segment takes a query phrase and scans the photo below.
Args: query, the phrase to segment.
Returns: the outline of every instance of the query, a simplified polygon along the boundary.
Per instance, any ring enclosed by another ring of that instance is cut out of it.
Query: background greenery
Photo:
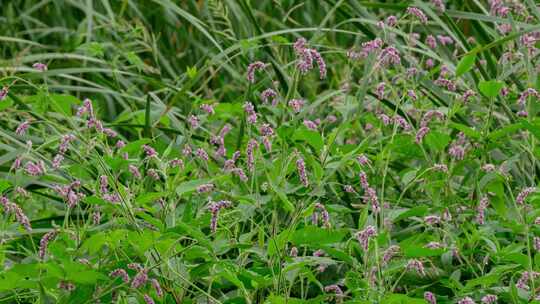
[[[537,297],[535,275],[525,278],[529,289],[515,287],[524,273],[540,269],[534,238],[540,231],[535,223],[540,197],[531,194],[526,204],[516,204],[516,197],[524,188],[537,186],[540,126],[536,96],[527,99],[528,117],[519,117],[516,101],[527,88],[539,88],[536,42],[540,12],[534,0],[504,2],[512,10],[506,17],[489,10],[498,1],[448,1],[444,13],[426,1],[256,1],[84,0],[5,1],[0,1],[0,83],[9,89],[9,96],[0,102],[0,192],[22,208],[32,223],[33,231],[27,233],[5,207],[0,230],[1,244],[0,301],[10,303],[143,303],[145,294],[158,303],[425,303],[424,292],[434,292],[439,303],[456,303],[468,296],[480,303],[486,294],[497,294],[500,303],[530,303]],[[376,56],[354,61],[346,53],[378,37],[401,52],[400,66],[380,68]],[[297,72],[293,44],[301,36],[325,58],[329,74],[323,81],[315,71],[302,76]],[[247,183],[223,170],[224,159],[215,155],[211,139],[226,123],[233,127],[225,139],[228,160],[237,149],[243,153],[239,164],[249,176]],[[108,275],[116,268],[126,269],[132,279],[138,272],[126,265],[139,262],[165,289],[162,297],[148,284],[138,289]],[[98,118],[128,145],[116,150],[115,141],[87,127],[85,118],[74,115],[84,99],[91,99]],[[273,150],[257,149],[255,171],[248,172],[244,155],[250,138],[260,140],[259,127],[264,121],[274,127]],[[75,208],[68,208],[53,186],[66,185],[80,179],[85,196]],[[47,173],[37,178],[11,168],[15,158],[22,156],[27,161],[46,161]],[[365,170],[383,208],[378,214],[365,202],[358,175]],[[209,230],[208,200],[229,199],[234,206],[221,211],[217,233]],[[423,114],[432,109],[446,115],[435,122],[421,145],[414,142]],[[77,136],[60,170],[50,169],[58,145],[65,133]],[[107,176],[110,188],[122,197],[122,204],[110,204],[99,190],[99,176]],[[331,229],[310,222],[317,201],[330,212]],[[354,236],[371,224],[378,230],[367,251],[362,249]],[[379,114],[402,116],[413,127],[410,132],[382,123]],[[279,92],[280,106],[274,108],[261,104],[260,93],[271,86]],[[247,65],[258,60],[269,64],[252,85],[246,79]],[[468,138],[464,160],[453,158],[449,150],[458,140],[459,131]],[[159,183],[148,177],[138,181],[129,174],[128,165],[136,165],[144,174],[153,168],[160,173]],[[38,257],[40,242],[45,232],[58,231],[44,260]],[[257,125],[246,122],[243,106],[248,99],[255,104],[260,117]],[[298,157],[304,158],[311,186],[303,188],[295,166]],[[426,35],[449,36],[455,43],[432,48],[425,44]],[[209,163],[181,153],[187,146],[204,149],[211,155]],[[285,105],[291,98],[304,98],[308,105],[296,116]],[[392,264],[382,265],[383,252],[395,244],[401,248]],[[405,12],[410,5],[420,8],[430,20],[425,25]],[[443,87],[436,81],[446,69],[457,88],[456,92]],[[477,223],[479,200],[489,197],[485,224]],[[453,217],[436,226],[426,224],[425,216],[441,216],[449,211]],[[406,268],[412,258],[424,262],[426,276]],[[147,143],[159,152],[159,159],[146,158],[142,148]],[[29,132],[21,136],[13,131],[24,120],[32,122]],[[217,188],[209,194],[197,194],[197,187],[212,182]],[[387,83],[386,99],[376,99],[377,83]],[[195,114],[202,120],[200,129],[192,129],[186,118]],[[316,132],[305,127],[302,120],[323,120]],[[392,14],[398,17],[397,27],[377,25]],[[203,104],[215,104],[215,115],[205,115],[199,108]],[[176,157],[184,160],[185,168],[174,169],[167,164]],[[335,283],[344,291],[344,298],[324,289]],[[371,161],[369,166],[359,165],[355,159],[361,153]],[[48,71],[40,72],[31,66],[37,62],[48,64]],[[462,100],[467,89],[476,93],[468,103]],[[422,37],[413,45],[408,37],[414,32]],[[499,30],[501,23],[513,27],[507,34]],[[417,93],[418,101],[406,96],[407,89]],[[435,171],[436,164],[444,164],[449,172]],[[437,249],[424,247],[431,242],[443,244]],[[96,211],[102,216],[98,225],[92,221]],[[289,253],[294,245],[300,251],[297,258]],[[21,196],[16,187],[22,187],[30,194]],[[417,75],[406,77],[411,68],[417,68]],[[59,285],[73,283],[75,292]],[[328,114],[336,116],[337,122],[326,121]],[[343,191],[348,184],[354,187],[354,193]],[[525,46],[522,37],[530,37],[533,41]],[[428,59],[434,60],[433,68],[425,67]],[[485,164],[494,164],[494,170],[485,170]]]

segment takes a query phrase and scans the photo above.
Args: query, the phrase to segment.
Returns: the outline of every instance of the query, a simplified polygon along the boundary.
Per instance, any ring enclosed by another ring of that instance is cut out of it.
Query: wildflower
[[[210,230],[211,228],[212,233],[216,233],[217,227],[218,216],[221,209],[230,207],[233,204],[229,201],[223,200],[221,201],[215,202],[211,202],[209,205],[208,209],[210,210],[212,216],[211,219]]]
[[[81,117],[88,112],[90,117],[94,117],[93,107],[91,101],[87,98],[83,101],[83,105],[82,106],[78,108],[77,115],[79,117]]]
[[[360,179],[360,183],[363,189],[366,190],[369,188],[369,184],[367,178],[367,174],[363,171],[362,170],[359,174]]]
[[[315,257],[321,257],[325,255],[325,254],[324,250],[320,249],[319,249],[317,250],[313,253],[314,258]]]
[[[429,123],[435,117],[441,120],[444,119],[444,115],[442,112],[434,110],[430,110],[426,112],[422,118],[420,125],[423,127],[427,127]]]
[[[383,254],[382,260],[382,264],[385,265],[387,265],[390,260],[396,255],[399,253],[400,249],[401,248],[397,245],[392,245],[386,249]]]
[[[532,272],[524,271],[521,276],[519,280],[517,281],[515,286],[520,289],[527,290],[529,290],[530,286],[529,288],[528,284],[531,279],[537,278],[540,274],[539,272]]]
[[[3,87],[0,91],[0,101],[2,101],[7,97],[8,93],[8,87]]]
[[[117,149],[122,149],[126,145],[124,141],[120,140],[118,140],[115,145]]]
[[[274,131],[270,125],[271,124],[263,123],[259,130],[261,134],[261,135],[266,136],[272,136],[274,133]]]
[[[385,84],[384,82],[380,82],[376,87],[376,94],[379,100],[382,100],[384,98],[385,88]]]
[[[423,264],[420,260],[414,259],[412,259],[408,261],[406,268],[409,270],[414,270],[419,274],[422,276],[424,276],[426,275]]]
[[[213,114],[215,113],[213,105],[209,104],[202,104],[200,107],[202,110],[209,114]]]
[[[305,101],[302,99],[293,99],[289,101],[288,105],[292,108],[295,113],[299,113],[301,109],[304,105]]]
[[[105,175],[101,175],[100,178],[100,191],[103,193],[107,193],[108,191],[108,177]]]
[[[443,1],[441,0],[432,0],[431,2],[439,12],[444,12],[445,10],[445,5]],[[435,303],[431,303],[429,304],[433,304]]]
[[[199,147],[196,151],[196,154],[202,161],[207,162],[209,159],[209,157],[207,153],[204,149],[200,148]]]
[[[272,106],[276,106],[278,102],[277,97],[277,92],[270,88],[268,88],[261,93],[260,97],[264,104],[267,104],[269,99],[273,99],[272,100],[271,102]]]
[[[143,145],[143,149],[147,157],[152,158],[154,158],[158,156],[157,152],[151,147],[147,145]]]
[[[432,35],[428,35],[426,38],[425,42],[431,49],[435,49],[437,46],[437,42],[434,36]]]
[[[41,72],[47,71],[48,69],[47,65],[46,64],[37,62],[32,65],[33,68]]]
[[[361,166],[369,165],[370,161],[369,160],[364,154],[361,154],[357,156],[356,159]]]
[[[58,151],[58,153],[63,154],[65,154],[67,151],[69,147],[69,143],[75,140],[75,136],[71,134],[67,134],[62,136]]]
[[[458,304],[475,304],[474,299],[473,301],[470,297],[466,297],[458,301]]]
[[[247,71],[247,79],[251,84],[255,83],[255,77],[254,75],[256,70],[263,70],[266,66],[266,64],[260,61],[257,61],[250,64],[249,65]]]
[[[23,197],[28,197],[30,196],[28,192],[23,188],[19,186],[15,187],[15,192],[19,195]]]
[[[16,219],[18,223],[24,227],[26,231],[31,232],[32,228],[30,222],[28,218],[24,213],[22,209],[16,204],[10,201],[7,197],[1,195],[0,199],[0,203],[3,207],[6,214],[10,213],[14,213]]]
[[[305,164],[304,160],[300,157],[297,158],[296,164],[299,176],[302,183],[306,188],[307,186],[308,188],[309,184],[308,178],[306,172]]]
[[[415,138],[415,142],[418,144],[422,143],[423,139],[427,134],[430,130],[430,128],[428,127],[421,127],[418,131]]]
[[[453,81],[443,78],[439,78],[433,82],[437,85],[439,86],[446,87],[448,91],[454,92],[457,89],[455,84]]]
[[[23,136],[25,134],[29,127],[30,126],[28,121],[24,121],[16,128],[15,133],[20,136]]]
[[[344,187],[344,191],[348,193],[354,193],[355,191],[353,187],[354,186],[349,185],[345,185]]]
[[[324,205],[320,204],[321,203],[316,203],[315,205],[316,211],[320,212],[320,213],[322,217],[323,225],[328,228],[330,227],[330,223],[329,214]],[[317,222],[316,222],[313,224],[317,224]],[[316,214],[315,211],[314,214]]]
[[[115,131],[109,128],[103,128],[103,130],[102,130],[105,135],[112,138],[119,136],[117,135],[119,134]]]
[[[385,126],[386,126],[390,124],[392,120],[389,116],[383,113],[378,116],[379,118]]]
[[[419,8],[415,7],[408,7],[406,11],[408,14],[413,15],[417,17],[421,23],[426,24],[427,24],[428,20],[426,16]]]
[[[386,23],[389,27],[395,27],[393,26],[397,25],[397,17],[393,15],[392,15],[388,17],[387,16]]]
[[[540,237],[534,237],[533,240],[533,244],[536,251],[540,251]]]
[[[339,286],[335,284],[331,285],[329,285],[324,287],[325,292],[334,292],[336,296],[336,303],[342,303],[343,292]]]
[[[361,231],[356,234],[356,237],[360,245],[363,249],[365,251],[369,250],[368,249],[369,242],[370,238],[377,235],[377,231],[376,231],[375,227],[370,225],[365,228],[365,229]]]
[[[128,169],[133,176],[138,179],[140,179],[142,176],[139,170],[136,166],[132,165],[130,165],[129,164]]]
[[[154,300],[147,294],[145,294],[144,293],[143,298],[146,304],[155,304]]]
[[[517,112],[517,116],[522,117],[527,117],[528,115],[528,111],[522,110],[521,110]]]
[[[398,51],[395,47],[391,46],[388,47],[382,50],[378,57],[378,64],[381,65],[397,65],[401,63],[400,55]]]
[[[527,88],[526,90],[521,93],[517,101],[517,104],[521,106],[525,106],[526,102],[528,97],[533,96],[537,98],[540,98],[540,95],[535,89],[531,88]]]
[[[498,299],[499,298],[495,295],[488,294],[481,298],[482,304],[489,304],[496,303]]]
[[[464,103],[467,103],[471,97],[475,96],[477,94],[474,91],[469,89],[470,90],[466,90],[462,97]]]
[[[369,186],[366,190],[365,188],[365,194],[363,198],[364,202],[370,202],[372,207],[372,211],[375,213],[377,213],[381,210],[380,209],[379,203],[377,195],[376,190],[370,187]]]
[[[432,68],[434,66],[434,62],[433,59],[430,58],[426,60],[425,64],[427,68]]]
[[[428,225],[433,225],[437,224],[441,222],[441,218],[439,216],[433,215],[429,215],[424,217],[424,222]]]
[[[457,160],[463,160],[464,156],[465,156],[466,140],[465,136],[461,131],[458,135],[458,139],[453,142],[449,148],[448,152],[450,156]]]
[[[304,120],[303,123],[307,128],[313,130],[317,130],[317,124],[310,120]]]
[[[138,288],[143,286],[148,280],[148,270],[144,268],[143,268],[136,274],[132,281],[131,286],[133,288],[138,289]]]
[[[37,163],[32,162],[28,162],[25,167],[25,170],[27,174],[33,176],[37,176],[45,174],[46,171],[44,162],[40,160],[41,161],[35,162]]]
[[[516,199],[516,204],[521,205],[523,205],[526,199],[531,193],[535,192],[536,188],[534,187],[526,187],[528,188],[524,188],[518,195]]]
[[[289,254],[292,257],[297,257],[298,255],[298,251],[297,247],[292,247]]]
[[[208,184],[204,184],[197,186],[196,191],[199,193],[206,193],[212,191],[214,188],[214,184],[210,183],[206,183]]]
[[[40,241],[39,252],[38,254],[39,258],[43,260],[45,256],[47,248],[49,244],[49,242],[53,240],[56,236],[58,232],[56,231],[58,230],[52,230],[44,235],[41,239]]]
[[[144,268],[140,265],[142,264],[136,263],[129,263],[127,266],[128,268],[132,270],[140,271]]]
[[[64,159],[64,156],[62,154],[58,154],[53,158],[52,165],[53,169],[59,169],[61,165],[61,163]]]
[[[154,169],[148,169],[147,171],[147,175],[153,179],[154,180],[158,181],[160,178],[158,172]]]
[[[447,165],[443,164],[435,164],[433,167],[434,170],[437,171],[444,172],[448,172],[448,168]]]
[[[431,242],[430,242],[424,246],[425,248],[434,249],[442,248],[444,246],[441,243],[437,242],[433,242],[435,241]]]
[[[169,163],[170,166],[173,167],[184,168],[184,163],[182,159],[178,159],[176,158],[172,160]]]
[[[327,70],[325,62],[319,52],[314,49],[311,49],[311,52],[313,57],[317,63],[319,70],[320,79],[322,80],[322,79],[326,78]]]
[[[425,292],[424,295],[424,299],[430,304],[437,304],[436,298],[434,294],[430,292]]]
[[[254,161],[255,163],[254,156],[254,150],[259,146],[258,142],[254,139],[250,139],[247,145],[246,153],[247,157],[247,166],[249,171],[252,172],[254,171]]]
[[[118,277],[122,278],[123,282],[125,283],[129,283],[130,279],[128,274],[127,273],[124,269],[119,268],[114,270],[109,274],[109,276],[114,278]]]
[[[535,225],[540,225],[540,217],[537,217],[534,222]]]
[[[420,34],[416,33],[412,32],[414,33],[410,33],[408,38],[409,42],[413,47],[416,46],[419,40],[420,36]]]
[[[157,293],[158,297],[162,297],[163,295],[163,291],[160,285],[159,281],[158,281],[155,279],[151,279],[150,281],[152,286],[156,292],[156,295]]]
[[[477,207],[477,212],[476,219],[479,224],[482,225],[485,223],[485,211],[487,208],[489,204],[489,200],[487,196],[484,196],[480,201],[479,205]]]
[[[101,220],[101,213],[99,211],[95,211],[92,215],[92,221],[94,225],[96,225],[100,224]]]
[[[393,121],[397,124],[405,131],[408,131],[412,128],[411,127],[407,121],[402,117],[398,115],[396,115],[393,117]]]
[[[75,285],[69,282],[67,282],[63,280],[61,280],[58,284],[57,286],[58,288],[66,291],[69,292],[73,291],[75,289]]]
[[[320,79],[324,79],[326,77],[327,71],[326,65],[324,60],[318,51],[314,49],[307,48],[306,46],[307,42],[305,38],[298,38],[293,47],[297,57],[297,67],[302,74],[306,74],[306,73],[313,68],[313,61],[315,60],[319,68]]]
[[[187,120],[193,129],[197,129],[200,123],[200,122],[198,117],[194,115],[190,115]]]
[[[451,37],[443,35],[437,35],[437,38],[439,41],[443,46],[453,44],[453,41]]]
[[[54,186],[54,190],[62,197],[67,204],[69,208],[72,208],[77,205],[80,200],[85,197],[84,193],[77,192],[76,189],[80,184],[80,182],[75,182],[71,184],[64,186]]]

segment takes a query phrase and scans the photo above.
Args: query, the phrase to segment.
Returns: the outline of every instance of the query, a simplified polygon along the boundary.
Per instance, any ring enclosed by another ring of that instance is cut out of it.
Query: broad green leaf
[[[401,249],[403,250],[405,256],[409,258],[424,257],[438,256],[443,254],[446,250],[446,249],[439,248],[441,249],[434,249],[428,248],[421,246],[407,246]]]
[[[470,70],[474,65],[476,58],[476,53],[470,53],[472,54],[465,55],[459,62],[456,69],[456,76],[459,77]]]
[[[502,88],[504,84],[503,82],[495,80],[490,80],[488,81],[481,81],[478,86],[479,89],[481,93],[485,96],[489,98],[493,98],[497,96]]]
[[[323,228],[316,226],[308,226],[295,231],[294,231],[291,237],[292,242],[298,245],[302,245],[319,246],[325,244],[330,244],[339,242],[346,236],[347,232],[345,229],[329,229]]]
[[[319,151],[323,148],[324,144],[323,138],[319,132],[302,127],[302,128],[296,130],[293,136],[293,140],[298,141],[304,141]]]

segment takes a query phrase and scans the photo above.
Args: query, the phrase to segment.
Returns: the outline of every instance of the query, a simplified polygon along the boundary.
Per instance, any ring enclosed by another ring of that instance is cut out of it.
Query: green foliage
[[[311,1],[237,1],[105,0],[97,1],[7,1],[1,3],[0,130],[0,262],[0,303],[357,303],[427,303],[430,291],[440,303],[488,302],[486,296],[496,295],[499,303],[536,303],[540,297],[540,196],[536,192],[540,167],[540,122],[538,62],[539,10],[534,1],[446,1],[441,8],[437,1],[395,2],[339,0]]]

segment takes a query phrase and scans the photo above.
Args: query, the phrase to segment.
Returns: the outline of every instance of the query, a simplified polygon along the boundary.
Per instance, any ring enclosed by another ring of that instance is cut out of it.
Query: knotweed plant
[[[540,198],[537,187],[540,167],[539,7],[532,1],[418,1],[410,4],[348,1],[298,2],[170,1],[145,1],[26,4],[3,4],[2,23],[10,25],[0,33],[5,66],[0,69],[0,262],[0,301],[7,303],[531,303],[540,302]]]

